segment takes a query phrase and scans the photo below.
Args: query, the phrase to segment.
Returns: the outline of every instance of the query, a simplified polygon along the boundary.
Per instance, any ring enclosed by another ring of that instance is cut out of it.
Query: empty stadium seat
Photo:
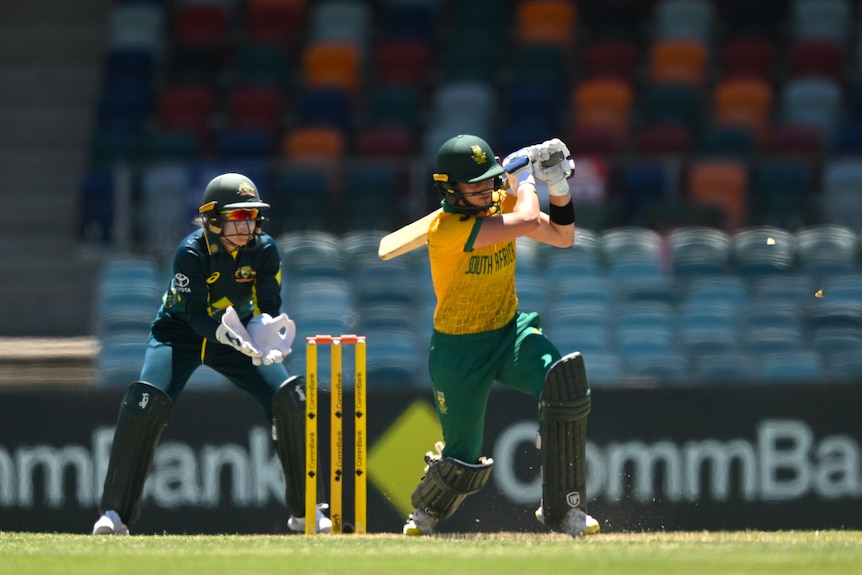
[[[644,156],[682,155],[694,150],[694,143],[692,134],[686,126],[679,124],[656,124],[645,126],[635,135],[635,149]]]
[[[576,122],[581,126],[594,125],[606,126],[623,131],[627,129],[634,98],[634,93],[632,87],[628,82],[612,78],[601,78],[581,82],[576,85],[572,93],[573,108]]]
[[[334,161],[342,157],[346,151],[345,135],[338,128],[322,126],[324,127],[307,126],[288,131],[283,137],[282,144],[283,156],[291,160]]]
[[[572,45],[578,17],[577,4],[563,0],[527,0],[518,4],[515,16],[515,31],[517,40],[521,43],[541,43],[558,45],[564,48],[568,48]]]
[[[260,46],[255,44],[239,48],[235,57],[236,62],[233,69],[233,77],[232,84],[236,86],[256,86],[261,85],[282,88],[287,84],[290,78],[290,60],[287,50],[281,46],[265,44]]]
[[[662,84],[651,87],[644,95],[640,109],[643,116],[643,121],[647,123],[678,123],[687,126],[693,130],[699,129],[702,103],[697,90],[688,85],[672,84]]]
[[[795,250],[800,270],[812,277],[821,278],[830,276],[854,273],[858,271],[858,261],[859,239],[856,233],[847,227],[835,225],[821,225],[806,226],[795,231],[795,237],[796,243]]]
[[[308,87],[302,90],[298,96],[295,111],[296,124],[300,126],[331,127],[338,129],[346,135],[350,133],[355,123],[353,102],[351,94],[343,88],[318,86],[320,87]]]
[[[214,90],[201,86],[181,85],[172,85],[161,90],[159,97],[157,121],[160,129],[168,131],[187,131],[195,134],[203,140],[208,137],[211,129],[210,122],[215,111],[216,97]]]
[[[271,203],[275,224],[290,230],[317,229],[326,229],[330,223],[331,217],[330,205],[331,201],[330,183],[324,170],[318,167],[301,164],[286,167],[275,176],[275,193]]]
[[[415,89],[423,89],[427,86],[429,70],[431,59],[430,45],[422,40],[409,38],[405,39],[401,38],[396,39],[388,38],[378,43],[375,48],[372,74],[377,86],[386,85],[405,85]]]
[[[637,61],[637,49],[633,42],[622,39],[615,39],[607,38],[590,43],[584,50],[583,62],[584,74],[586,78],[600,78],[607,77],[616,78],[623,81],[630,82],[634,80],[634,74]]]
[[[731,235],[732,249],[732,258],[736,271],[744,276],[753,278],[759,276],[778,274],[787,274],[793,272],[795,260],[794,241],[792,233],[782,229],[766,226],[757,226],[737,230]]]
[[[712,3],[704,0],[661,0],[655,5],[652,30],[656,38],[663,39],[675,39],[692,40],[709,43],[712,39],[715,20],[714,7]]]
[[[749,160],[759,148],[758,138],[754,131],[746,126],[730,124],[731,125],[716,125],[703,132],[700,144],[700,151],[706,156],[731,158],[739,160]]]
[[[667,84],[682,84],[698,89],[702,88],[706,80],[706,72],[708,56],[706,44],[702,41],[684,40],[657,40],[652,43],[649,52],[649,68],[650,80],[654,85]]]
[[[793,351],[769,353],[762,357],[762,377],[766,382],[785,383],[819,383],[825,372],[824,366],[820,357],[816,352],[807,350]]]
[[[751,200],[751,222],[758,225],[770,225],[783,228],[792,229],[805,224],[811,220],[812,197],[815,185],[812,165],[804,160],[786,159],[765,160],[754,165],[752,169],[750,190]]]
[[[760,378],[760,367],[755,357],[748,353],[735,351],[723,352],[713,351],[698,355],[694,360],[696,377],[701,382],[715,384],[728,384],[754,382]]]
[[[828,78],[839,82],[843,81],[845,62],[845,51],[843,41],[823,39],[796,40],[791,49],[790,64],[790,72],[793,76],[800,77],[814,76]]]
[[[408,127],[393,125],[381,125],[361,128],[357,131],[355,139],[355,150],[357,155],[363,158],[369,158],[381,159],[385,158],[396,159],[408,159],[414,151],[415,145],[413,133]]]
[[[294,46],[298,41],[298,30],[304,16],[304,2],[274,2],[266,0],[253,0],[247,3],[245,18],[245,32],[249,41],[257,45],[277,45],[285,47]]]
[[[831,136],[837,127],[840,120],[843,107],[843,96],[840,88],[835,80],[821,77],[803,77],[788,80],[781,89],[779,115],[781,120],[787,123],[812,126],[820,130],[827,138]]]
[[[775,44],[766,37],[747,37],[743,37],[729,40],[721,47],[721,70],[723,79],[740,78],[758,78],[768,82],[772,80],[775,68],[776,57],[775,50]]]
[[[374,17],[371,7],[368,3],[357,0],[328,0],[324,2],[309,3],[306,9],[307,15],[305,23],[306,44],[331,43],[339,43],[351,45],[359,55],[366,53],[372,40]]]
[[[854,21],[852,6],[848,0],[793,0],[791,14],[790,35],[795,39],[828,39],[843,43],[847,40],[850,35]]]
[[[766,80],[759,78],[736,77],[718,82],[715,88],[715,101],[714,118],[716,122],[725,125],[740,125],[751,129],[761,138],[765,138],[772,114],[773,98],[773,92],[771,84]]]
[[[764,145],[767,150],[779,154],[792,154],[799,155],[820,153],[824,148],[827,142],[820,130],[812,126],[779,124],[772,126],[770,133]]]
[[[271,137],[275,137],[281,129],[284,98],[281,90],[266,86],[240,86],[232,90],[226,95],[227,99],[227,128],[235,130],[249,130],[267,133]]]
[[[362,84],[362,78],[360,70],[361,62],[361,53],[355,45],[347,42],[322,41],[305,45],[301,55],[302,68],[301,75],[301,86],[305,88],[335,88],[342,89],[353,95],[357,94]]]
[[[746,224],[748,216],[747,212],[749,191],[748,172],[744,163],[740,161],[729,159],[712,159],[699,162],[689,167],[686,197],[695,201],[720,208],[724,215],[723,225],[725,230],[730,231],[735,230]]]
[[[822,189],[818,205],[820,214],[824,222],[836,224],[848,227],[852,229],[859,229],[862,218],[862,197],[859,193],[862,185],[862,161],[851,157],[845,158],[832,158],[825,161],[822,170]]]
[[[730,268],[730,236],[722,230],[705,227],[690,227],[673,230],[667,236],[667,242],[672,270],[677,277],[688,278],[710,275],[718,276],[728,273]]]

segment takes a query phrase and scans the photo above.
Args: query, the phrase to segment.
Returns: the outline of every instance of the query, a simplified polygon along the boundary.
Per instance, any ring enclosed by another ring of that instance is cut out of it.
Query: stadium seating
[[[862,340],[862,282],[858,277],[862,202],[862,83],[855,80],[861,59],[857,6],[848,0],[648,0],[525,0],[490,9],[484,0],[439,3],[432,0],[206,1],[117,2],[108,14],[101,89],[94,96],[86,172],[78,186],[78,241],[111,246],[122,213],[132,212],[132,248],[165,256],[195,216],[197,185],[210,171],[254,165],[272,206],[267,227],[283,248],[285,310],[302,319],[302,329],[313,331],[394,330],[416,346],[426,346],[434,299],[424,250],[377,268],[376,246],[380,235],[437,203],[427,184],[438,145],[458,132],[483,135],[500,155],[555,136],[564,139],[578,164],[575,186],[589,180],[589,162],[601,163],[602,197],[591,203],[577,196],[578,236],[572,248],[560,249],[518,240],[518,284],[523,307],[543,311],[546,332],[563,348],[584,350],[591,379],[605,386],[635,378],[713,382],[841,380],[862,375],[862,362],[852,356]],[[382,382],[427,381],[423,354],[408,353],[401,341],[374,360]],[[104,380],[127,384],[139,368],[142,344],[121,336],[99,359]],[[101,333],[121,334],[148,315],[122,290],[104,302],[128,309],[106,317]],[[631,305],[663,308],[668,324],[644,326]],[[406,279],[358,277],[365,266],[380,273],[409,267]],[[131,170],[130,186],[110,171],[121,164]],[[315,290],[333,302],[329,309],[312,303]],[[422,293],[411,309],[394,304]],[[134,206],[115,205],[129,191]]]

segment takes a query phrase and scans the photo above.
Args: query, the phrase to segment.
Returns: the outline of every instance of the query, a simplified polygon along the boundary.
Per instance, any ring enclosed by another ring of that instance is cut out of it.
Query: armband
[[[575,213],[573,203],[571,199],[566,205],[560,206],[553,204],[549,204],[549,218],[552,223],[559,225],[570,225],[575,223]]]

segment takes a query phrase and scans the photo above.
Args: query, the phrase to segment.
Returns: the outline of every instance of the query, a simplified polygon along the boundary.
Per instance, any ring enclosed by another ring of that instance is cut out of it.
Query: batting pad
[[[591,407],[590,389],[587,382],[583,358],[580,353],[576,352],[565,356],[551,366],[546,376],[545,386],[540,403],[540,412],[542,432],[541,447],[543,506],[546,524],[553,529],[558,529],[567,511],[572,508],[579,508],[587,512],[586,475],[586,426]]]

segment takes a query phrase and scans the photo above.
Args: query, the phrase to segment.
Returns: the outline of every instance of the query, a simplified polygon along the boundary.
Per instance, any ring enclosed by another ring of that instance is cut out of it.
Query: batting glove
[[[569,186],[567,180],[575,172],[575,165],[566,146],[561,140],[555,138],[531,147],[536,157],[533,161],[533,170],[536,179],[547,183],[549,195],[556,196],[562,196],[569,193]],[[548,166],[544,165],[543,161],[556,154],[561,154],[564,158],[561,162]]]
[[[221,322],[216,331],[216,338],[221,343],[232,347],[254,360],[262,357],[261,352],[256,349],[249,334],[241,322],[234,308],[230,305],[225,311],[222,317]]]
[[[509,154],[503,161],[503,166],[506,171],[509,182],[509,192],[513,194],[517,194],[518,187],[525,182],[535,187],[535,180],[528,148],[523,148]]]
[[[254,365],[270,365],[274,363],[281,363],[292,351],[292,343],[295,339],[296,331],[295,323],[286,314],[282,313],[274,318],[265,312],[251,319],[248,325],[248,330],[255,345],[262,352],[262,358],[253,359]]]

